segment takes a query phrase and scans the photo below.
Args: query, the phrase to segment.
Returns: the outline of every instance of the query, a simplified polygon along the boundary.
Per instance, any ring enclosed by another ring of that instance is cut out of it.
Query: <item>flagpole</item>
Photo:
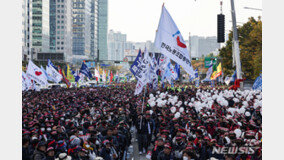
[[[143,99],[142,106],[142,113],[140,121],[140,129],[142,129],[142,124],[143,110],[144,102],[146,91],[147,87],[146,89],[147,83],[145,86]]]

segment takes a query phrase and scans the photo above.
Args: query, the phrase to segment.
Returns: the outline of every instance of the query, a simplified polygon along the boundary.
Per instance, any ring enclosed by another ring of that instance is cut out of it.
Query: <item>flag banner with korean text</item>
[[[158,28],[155,39],[155,44],[156,48],[160,50],[163,54],[171,59],[183,67],[184,70],[190,75],[194,76],[194,70],[191,64],[191,59],[190,61],[189,53],[179,29],[178,28],[169,13],[164,6],[163,6]]]
[[[39,84],[43,86],[44,86],[48,85],[47,78],[41,69],[37,66],[30,60],[28,64],[28,66],[27,70],[26,75],[31,78],[31,79],[35,81]]]
[[[138,67],[139,67],[142,60],[142,57],[141,50],[140,48],[137,56],[135,59],[133,64],[131,65],[130,70],[136,79],[137,79],[136,75],[138,71]]]
[[[144,58],[142,59],[140,54],[140,58],[138,53],[138,55],[130,69],[132,73],[133,73],[137,80],[137,81],[146,82],[148,83],[149,79],[149,70],[150,66],[149,57],[148,59],[149,54],[146,48],[145,49],[144,54]]]

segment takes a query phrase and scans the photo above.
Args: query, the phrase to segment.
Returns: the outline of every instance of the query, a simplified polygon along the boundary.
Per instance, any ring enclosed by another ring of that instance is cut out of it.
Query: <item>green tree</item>
[[[252,17],[242,26],[238,26],[238,31],[240,51],[240,56],[242,68],[242,72],[244,73],[244,78],[249,79],[255,79],[261,73],[262,67],[262,22],[260,16],[257,21]],[[222,59],[222,65],[225,76],[230,75],[234,72],[235,68],[235,67],[232,66],[232,40],[233,34],[231,30],[229,34],[229,39],[226,43],[226,46],[220,49],[220,51],[219,55]]]

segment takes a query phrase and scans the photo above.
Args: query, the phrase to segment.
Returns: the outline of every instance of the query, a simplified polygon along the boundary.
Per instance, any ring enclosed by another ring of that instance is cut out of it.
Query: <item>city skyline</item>
[[[193,35],[208,37],[213,36],[217,36],[217,16],[220,12],[220,0],[179,0],[178,3],[176,1],[162,0],[145,0],[141,1],[125,0],[115,1],[117,0],[109,0],[109,29],[120,31],[128,35],[128,41],[143,42],[149,40],[154,41],[156,28],[157,29],[161,11],[162,4],[164,3],[181,32],[185,40],[189,36],[189,32]],[[262,8],[262,0],[252,0],[248,1],[244,0],[235,1],[237,22],[243,23],[248,21],[249,16],[256,18],[262,15],[260,11],[244,9],[244,7]],[[231,11],[230,1],[223,1],[223,14],[225,15],[226,33],[232,28],[231,15],[230,9]]]

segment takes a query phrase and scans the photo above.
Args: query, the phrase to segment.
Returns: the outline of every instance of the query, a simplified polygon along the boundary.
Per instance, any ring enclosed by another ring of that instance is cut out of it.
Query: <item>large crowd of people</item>
[[[112,160],[126,160],[129,146],[134,144],[131,139],[138,139],[138,153],[145,156],[149,159],[155,160],[224,159],[252,159],[257,160],[262,158],[262,151],[261,147],[262,139],[262,96],[260,91],[235,91],[222,88],[213,88],[202,86],[198,88],[182,84],[178,85],[174,88],[168,86],[154,90],[148,88],[145,94],[134,96],[135,83],[126,83],[100,87],[77,88],[63,89],[54,89],[37,91],[24,91],[22,98],[22,154],[23,160],[47,160],[51,159],[68,160],[93,160],[97,159]],[[232,147],[236,148],[228,154],[215,153],[216,148]],[[253,152],[248,153],[244,150],[242,154],[236,147],[253,147]],[[131,128],[135,128],[135,138],[131,132]]]

